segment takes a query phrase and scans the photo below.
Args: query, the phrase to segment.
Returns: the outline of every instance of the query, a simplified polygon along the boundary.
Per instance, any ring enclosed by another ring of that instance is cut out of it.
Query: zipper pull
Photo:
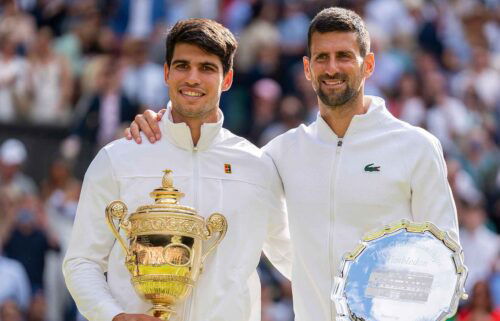
[[[342,139],[341,141],[340,139],[337,144],[338,147],[341,147],[343,143]]]

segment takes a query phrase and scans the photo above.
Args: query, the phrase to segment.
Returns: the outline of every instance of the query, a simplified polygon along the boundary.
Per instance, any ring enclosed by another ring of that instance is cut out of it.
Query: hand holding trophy
[[[227,231],[227,220],[222,214],[214,213],[205,221],[203,217],[199,216],[194,208],[180,205],[178,200],[185,195],[173,186],[172,171],[165,169],[161,187],[154,190],[149,194],[154,200],[154,204],[141,206],[127,217],[127,205],[121,201],[113,201],[106,208],[106,218],[109,226],[114,235],[121,245],[126,255],[125,264],[131,275],[131,281],[137,293],[153,304],[150,314],[163,320],[169,320],[175,313],[174,306],[183,300],[189,295],[201,272],[204,261],[223,239]],[[119,233],[119,228],[124,229],[126,236],[125,241]],[[212,241],[206,246],[202,241]],[[114,224],[117,219],[119,224]]]

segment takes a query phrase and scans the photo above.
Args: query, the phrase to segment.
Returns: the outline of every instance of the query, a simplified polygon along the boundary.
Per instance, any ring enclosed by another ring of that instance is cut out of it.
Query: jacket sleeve
[[[106,225],[104,211],[107,204],[111,201],[119,198],[119,190],[106,149],[102,149],[92,162],[85,175],[70,243],[63,264],[63,272],[67,286],[81,313],[91,321],[110,321],[115,316],[124,311],[112,296],[104,274],[107,270],[108,257],[114,243],[114,237]]]
[[[427,133],[428,139],[424,147],[420,152],[411,175],[411,207],[413,216],[415,221],[420,222],[429,221],[435,224],[437,227],[450,233],[453,239],[458,242],[458,226],[456,209],[451,190],[447,178],[447,171],[441,146],[437,138]]]
[[[264,155],[268,163],[270,188],[268,195],[269,199],[268,205],[270,209],[267,236],[263,249],[266,256],[270,261],[278,270],[282,274],[289,279],[291,278],[292,257],[292,253],[286,206],[282,183],[272,159],[268,156]]]

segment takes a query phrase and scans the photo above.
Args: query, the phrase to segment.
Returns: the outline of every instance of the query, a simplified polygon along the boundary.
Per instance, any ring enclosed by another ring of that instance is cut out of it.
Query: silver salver
[[[337,314],[337,321],[441,321],[455,314],[460,298],[467,299],[464,289],[467,270],[463,262],[462,248],[447,233],[439,229],[433,223],[414,223],[407,220],[402,220],[366,235],[354,250],[344,255],[339,274],[334,279],[332,295]]]

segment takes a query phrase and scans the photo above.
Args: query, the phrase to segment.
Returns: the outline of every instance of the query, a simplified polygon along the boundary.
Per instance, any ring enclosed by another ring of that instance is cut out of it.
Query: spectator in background
[[[10,234],[7,238],[4,245],[5,255],[10,258],[18,260],[25,268],[30,281],[32,292],[35,293],[39,290],[43,290],[44,286],[43,278],[45,267],[45,256],[49,250],[60,251],[59,246],[54,238],[47,233],[46,226],[46,220],[40,200],[35,196],[29,196],[24,198],[18,209],[16,216],[16,221]]]
[[[495,117],[495,114],[490,111],[482,100],[477,93],[473,86],[469,86],[464,92],[462,102],[466,105],[469,115],[468,114],[472,128],[483,128],[491,138],[495,138],[500,128],[499,124],[500,118]]]
[[[235,34],[240,34],[245,27],[248,23],[251,17],[252,13],[252,9],[251,2],[247,0],[230,0],[228,1],[223,1],[220,15],[221,17],[222,24],[226,26]]]
[[[278,22],[278,28],[280,35],[280,43],[285,59],[289,61],[286,65],[293,63],[301,58],[306,47],[307,41],[307,32],[310,20],[303,10],[303,4],[299,1],[294,0],[290,1],[284,1],[283,16]]]
[[[132,120],[138,111],[138,106],[130,101],[121,86],[122,80],[122,72],[118,57],[109,55],[101,65],[101,69],[96,76],[97,86],[97,90],[94,95],[90,100],[89,104],[85,111],[77,117],[75,128],[73,130],[73,136],[69,139],[80,140],[84,140],[90,143],[94,149],[98,149],[117,138],[117,134],[122,132],[121,126]],[[140,84],[140,81],[133,80]],[[133,78],[133,74],[128,76]],[[139,87],[135,90],[141,90]]]
[[[391,101],[389,108],[393,114],[399,114],[399,118],[415,126],[424,127],[425,124],[426,110],[424,103],[419,92],[418,80],[414,73],[406,73],[401,78],[396,90],[396,98]],[[398,112],[394,112],[394,110],[398,110]]]
[[[494,308],[493,302],[489,286],[487,282],[483,281],[478,281],[474,286],[472,290],[472,295],[469,304],[464,308],[459,311],[458,316],[458,321],[500,321],[500,310]]]
[[[70,12],[71,11],[67,2],[63,1],[42,0],[38,0],[34,2],[36,3],[30,5],[31,12],[36,21],[36,25],[40,28],[45,27],[49,27],[53,31],[56,36],[60,36],[65,30],[66,24],[65,26],[66,19]],[[24,1],[20,1],[21,3]]]
[[[72,75],[79,77],[81,76],[85,69],[87,59],[91,58],[91,51],[96,47],[96,43],[101,33],[100,18],[96,8],[94,7],[87,8],[75,8],[74,11],[78,14],[73,20],[69,19],[68,24],[70,26],[66,32],[55,40],[54,45],[54,51],[58,54],[66,58],[69,63]],[[75,7],[78,2],[75,2]],[[82,1],[81,3],[86,3]]]
[[[0,34],[8,34],[13,42],[15,48],[18,48],[24,54],[33,41],[36,33],[35,21],[33,17],[25,12],[19,9],[16,0],[2,0],[0,3],[3,10],[2,11],[0,17]]]
[[[299,98],[304,104],[306,108],[306,113],[303,120],[305,124],[310,124],[316,119],[319,108],[318,110],[317,96],[309,82],[304,75],[303,68],[302,64],[298,63],[291,68],[291,74],[293,91]]]
[[[54,320],[46,317],[47,304],[43,292],[39,291],[39,292],[35,293],[32,299],[30,306],[28,310],[26,321],[54,321]]]
[[[93,95],[99,90],[100,82],[98,79],[103,67],[109,62],[110,56],[122,63],[122,60],[120,56],[120,41],[117,35],[108,27],[102,27],[97,37],[96,52],[95,54],[90,56],[86,59],[83,71],[80,80],[80,92],[81,94],[80,99],[77,103],[75,113],[79,112],[78,108],[83,104],[84,105],[88,104],[91,97]]]
[[[123,45],[123,49],[127,64],[123,73],[122,85],[125,94],[131,103],[139,106],[141,109],[146,107],[156,110],[165,108],[168,100],[168,96],[163,76],[163,68],[158,65],[153,63],[148,60],[147,51],[147,41],[139,39],[127,39]]]
[[[22,172],[21,168],[27,156],[26,146],[20,141],[14,138],[5,140],[0,147],[0,186],[4,189],[4,192],[13,195],[32,195],[37,193],[37,188],[32,178],[26,175]],[[5,192],[7,189],[10,192]]]
[[[258,52],[266,45],[271,45],[279,43],[280,37],[279,31],[275,24],[277,20],[278,10],[278,4],[274,1],[257,1],[253,7],[254,17],[241,34],[239,41],[239,47],[235,59],[235,70],[239,73],[245,73],[249,71],[256,62]]]
[[[78,114],[75,117],[74,126],[71,131],[73,133],[62,142],[62,154],[68,159],[78,161],[81,157],[76,158],[83,152],[83,156],[94,155],[95,151],[116,138],[122,130],[122,126],[133,120],[135,115],[139,110],[138,106],[130,101],[130,99],[126,96],[122,86],[123,73],[119,58],[115,56],[109,55],[103,58],[95,75],[96,83],[96,91],[92,93],[90,97],[84,97],[80,103]]]
[[[494,213],[495,209],[495,204],[498,200],[498,193],[500,190],[500,181],[498,180],[500,172],[500,152],[492,140],[483,127],[476,127],[468,132],[462,141],[461,152],[461,160],[463,168],[471,175],[476,185],[482,192],[485,198],[487,209]],[[497,216],[496,221],[497,227],[500,227]]]
[[[469,126],[466,107],[461,101],[456,98],[449,95],[446,86],[446,80],[441,72],[435,71],[424,75],[423,82],[424,86],[423,90],[424,100],[428,109],[426,120],[427,129],[439,139],[443,147],[444,153],[458,153],[458,148],[457,143],[459,138],[463,137],[469,129]]]
[[[263,255],[258,267],[259,277],[262,282],[261,307],[261,321],[294,321],[294,315],[292,307],[292,298],[291,285],[290,281],[286,279],[272,267],[271,263]]]
[[[27,65],[25,59],[16,54],[16,46],[13,35],[9,33],[0,33],[0,122],[4,123],[13,121],[26,112],[26,102],[24,98],[26,93],[26,69]]]
[[[488,280],[493,271],[495,262],[500,252],[500,241],[499,237],[485,226],[486,218],[486,214],[481,204],[470,204],[463,209],[460,217],[461,221],[461,226],[459,235],[464,254],[464,264],[468,267],[469,272],[465,288],[467,293],[471,293],[473,286],[478,282]]]
[[[29,114],[29,118],[34,124],[67,125],[70,118],[70,105],[73,89],[73,81],[68,61],[62,56],[55,53],[52,48],[52,31],[48,28],[43,28],[38,32],[34,47],[31,51],[29,59],[29,91],[31,100]]]
[[[8,258],[3,255],[1,239],[0,242],[0,278],[2,286],[0,286],[0,308],[9,301],[11,301],[19,308],[26,311],[29,305],[31,293],[29,280],[25,270],[22,264],[15,260]],[[0,320],[10,321],[12,319],[5,318],[5,319],[0,316]]]
[[[257,143],[259,140],[262,133],[275,120],[275,116],[282,93],[282,90],[279,84],[275,81],[267,77],[256,82],[252,88],[253,97],[251,109],[252,111],[252,129],[249,135],[249,139],[253,142]]]
[[[473,87],[479,99],[486,105],[484,106],[489,110],[494,109],[500,100],[500,75],[499,71],[494,69],[492,66],[489,52],[485,48],[479,47],[474,47],[473,52],[472,61],[468,67],[460,73],[451,81],[452,91],[455,96],[464,99],[468,88]]]
[[[113,16],[111,18],[111,24],[115,32],[121,36],[126,35],[135,38],[142,38],[147,39],[158,25],[159,24],[164,24],[166,19],[166,1],[162,0],[143,0],[139,1],[129,0],[116,1],[117,6],[114,10]]]
[[[4,302],[3,301],[3,305],[0,301],[0,320],[5,321],[24,321],[24,315],[19,306],[14,300],[8,300]]]
[[[289,95],[284,97],[281,101],[279,105],[278,114],[278,119],[266,128],[262,133],[259,139],[258,146],[263,146],[267,144],[271,140],[279,135],[284,133],[291,129],[295,128],[301,124],[304,117],[306,111],[302,102],[295,96]]]
[[[57,234],[62,252],[58,253],[51,251],[46,258],[46,271],[45,275],[46,285],[46,295],[48,320],[53,321],[63,321],[62,316],[69,311],[75,309],[74,304],[65,286],[64,280],[61,270],[63,256],[67,248],[74,220],[81,187],[81,182],[72,175],[71,166],[68,161],[61,159],[56,159],[51,165],[48,178],[42,184],[42,194],[48,218],[48,227],[51,232]]]
[[[459,216],[462,212],[462,205],[467,204],[477,204],[484,200],[480,190],[477,188],[475,183],[471,176],[463,169],[461,164],[459,160],[453,158],[449,158],[446,160],[446,164],[448,172],[448,180],[453,193],[454,198],[457,208],[457,212]],[[459,218],[459,223],[461,221]]]

